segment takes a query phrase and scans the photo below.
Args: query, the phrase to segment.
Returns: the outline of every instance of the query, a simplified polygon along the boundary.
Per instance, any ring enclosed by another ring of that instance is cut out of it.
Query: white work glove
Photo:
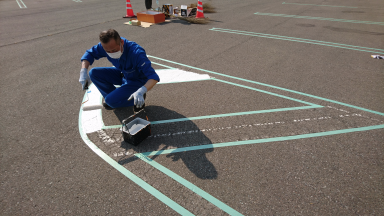
[[[137,108],[141,108],[145,102],[144,99],[143,95],[147,92],[147,88],[144,86],[143,86],[140,88],[135,92],[128,98],[128,101],[132,99],[134,99],[134,104]]]
[[[88,81],[88,85],[89,85],[91,81],[86,68],[82,68],[80,71],[80,76],[79,81],[82,85],[82,89],[85,90],[86,84]]]

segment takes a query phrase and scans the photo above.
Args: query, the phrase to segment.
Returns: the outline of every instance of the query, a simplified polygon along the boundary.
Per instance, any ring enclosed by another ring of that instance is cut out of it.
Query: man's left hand
[[[147,92],[147,88],[144,86],[143,86],[140,88],[135,92],[128,98],[128,101],[132,99],[134,99],[134,104],[137,108],[141,108],[144,104],[145,102],[144,97],[143,95]]]

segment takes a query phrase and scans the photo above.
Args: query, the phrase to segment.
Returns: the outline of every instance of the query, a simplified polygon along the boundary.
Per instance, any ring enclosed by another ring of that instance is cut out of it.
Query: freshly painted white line
[[[101,110],[99,109],[100,110],[96,110],[86,111],[82,112],[82,123],[83,129],[85,133],[91,133],[102,129],[102,119]],[[89,86],[89,90],[87,91],[88,97],[88,101],[83,104],[83,106],[96,105],[100,105],[101,103],[101,94],[93,83]]]
[[[188,81],[192,81],[205,80],[210,79],[210,76],[207,74],[201,74],[190,72],[185,71],[178,69],[164,69],[162,70],[156,70],[156,72],[159,76],[160,77],[160,81],[159,84],[166,83],[184,82]]]

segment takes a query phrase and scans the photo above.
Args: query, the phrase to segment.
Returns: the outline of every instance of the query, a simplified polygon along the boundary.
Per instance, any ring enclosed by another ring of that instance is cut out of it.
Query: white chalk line
[[[378,119],[373,118],[359,114],[354,113],[353,115],[352,113],[352,116],[356,116],[372,120],[377,121],[384,122]],[[350,113],[350,112],[345,110],[330,106],[326,106],[329,108],[333,109],[346,113]],[[347,117],[350,115],[339,115],[339,117]]]
[[[247,124],[239,125],[224,127],[213,128],[201,129],[171,133],[157,134],[149,136],[148,138],[159,138],[175,136],[184,135],[188,135],[206,132],[211,132],[227,130],[236,129],[246,128],[250,128],[264,126],[268,126],[285,124],[287,122],[279,121],[274,122],[269,122],[261,123]],[[99,137],[107,147],[108,146],[118,141],[122,141],[123,139],[121,135],[117,140],[112,138],[106,134],[102,129],[97,131]],[[329,106],[327,107],[346,113],[346,114],[336,116],[340,118],[351,117],[363,117],[374,120],[381,121],[376,119],[375,119],[361,115],[362,114],[352,113],[352,114],[348,111]],[[334,118],[330,116],[323,116],[321,117],[309,118],[295,119],[289,122],[297,123],[313,121],[326,120]],[[127,151],[123,152],[117,152],[113,153],[113,157],[120,157],[125,156],[132,154]]]

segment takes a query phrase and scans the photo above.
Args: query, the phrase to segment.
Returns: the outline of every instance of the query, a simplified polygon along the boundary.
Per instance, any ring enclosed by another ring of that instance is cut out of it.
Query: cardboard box
[[[160,12],[150,11],[146,11],[142,12],[138,12],[137,14],[137,18],[139,21],[153,23],[160,23],[165,21],[165,16],[164,14]]]

